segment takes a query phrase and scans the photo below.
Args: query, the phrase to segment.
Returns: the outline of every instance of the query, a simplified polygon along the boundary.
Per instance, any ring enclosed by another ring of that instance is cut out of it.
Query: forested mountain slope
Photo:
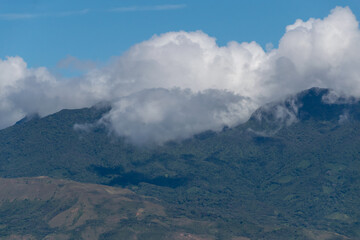
[[[208,131],[181,142],[170,142],[162,146],[135,146],[123,139],[110,134],[103,125],[95,124],[111,107],[101,106],[77,110],[64,110],[43,118],[26,119],[11,127],[0,131],[0,176],[4,178],[46,176],[54,178],[101,184],[130,189],[138,194],[158,199],[169,219],[182,218],[213,223],[209,231],[200,234],[209,234],[216,239],[231,239],[235,237],[247,237],[251,239],[302,239],[359,239],[360,234],[360,103],[355,99],[333,97],[331,90],[314,88],[290,97],[283,102],[270,104],[262,107],[253,114],[249,121],[234,128],[225,128],[219,133]],[[88,124],[89,128],[75,129],[74,124]]]

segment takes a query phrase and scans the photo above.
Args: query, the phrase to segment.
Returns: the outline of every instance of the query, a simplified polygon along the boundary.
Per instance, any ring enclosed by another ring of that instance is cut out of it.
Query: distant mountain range
[[[312,88],[290,97],[281,102],[268,104],[258,109],[246,123],[232,128],[225,128],[220,132],[207,131],[180,142],[169,142],[162,146],[152,147],[142,147],[133,145],[124,139],[111,135],[104,126],[98,125],[87,131],[75,129],[74,124],[92,124],[111,109],[104,105],[75,110],[63,110],[47,117],[29,116],[13,126],[0,131],[0,183],[0,239],[19,239],[26,236],[38,239],[93,239],[85,236],[95,236],[99,239],[239,239],[360,239],[360,104],[357,99],[339,96],[329,89]],[[109,191],[125,192],[130,196],[112,198]],[[96,214],[94,209],[102,209]],[[51,195],[46,195],[45,188]]]

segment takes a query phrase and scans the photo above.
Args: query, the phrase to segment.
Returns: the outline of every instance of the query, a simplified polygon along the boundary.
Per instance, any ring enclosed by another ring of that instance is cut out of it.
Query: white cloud
[[[63,17],[77,15],[84,15],[86,14],[91,10],[87,9],[82,9],[84,10],[72,11],[55,12],[51,13],[0,13],[0,19],[11,21],[9,20],[16,20],[29,19],[47,17]]]
[[[11,125],[26,115],[34,113],[38,113],[42,116],[58,111],[64,108],[74,108],[87,106],[89,104],[93,104],[100,100],[96,96],[92,96],[90,91],[84,91],[82,86],[85,80],[83,79],[57,79],[44,67],[34,69],[28,68],[26,63],[21,57],[9,57],[4,60],[0,60],[0,129]]]
[[[328,17],[321,19],[297,20],[293,25],[289,25],[277,48],[269,48],[266,52],[257,42],[245,43],[231,42],[221,47],[217,45],[215,39],[202,32],[169,32],[135,45],[124,54],[112,60],[107,66],[90,70],[82,77],[71,79],[57,79],[44,68],[29,69],[20,57],[6,59],[0,62],[0,127],[7,127],[26,114],[38,111],[42,116],[64,108],[84,107],[103,100],[111,102],[113,107],[111,111],[103,120],[119,135],[125,135],[137,142],[151,141],[161,143],[170,139],[181,139],[209,128],[217,130],[226,125],[232,126],[240,122],[244,122],[257,107],[265,103],[314,86],[332,88],[341,94],[360,96],[360,33],[357,20],[349,8],[338,7],[333,10]]]
[[[161,88],[156,89],[149,89],[141,91],[113,102],[113,108],[107,115],[103,117],[102,122],[106,124],[117,134],[128,137],[131,141],[139,144],[150,143],[162,143],[171,140],[183,139],[190,137],[195,133],[211,129],[219,131],[225,126],[231,126],[245,120],[250,113],[253,107],[250,100],[227,91],[215,90],[208,90],[201,92],[195,93],[188,89],[182,90],[177,88],[169,90]]]
[[[22,20],[39,18],[56,17],[63,17],[79,15],[85,15],[91,12],[133,12],[156,11],[162,11],[177,10],[186,8],[188,6],[185,4],[168,4],[166,5],[160,5],[138,6],[133,6],[114,8],[107,10],[102,10],[86,9],[69,11],[53,12],[31,13],[0,13],[0,20],[12,21],[15,20]]]
[[[360,49],[359,40],[360,34],[357,21],[349,8],[338,8],[334,9],[330,15],[323,20],[317,19],[311,19],[307,22],[303,22],[299,20],[293,25],[287,27],[287,32],[281,40],[278,51],[278,55],[286,58],[294,66],[294,70],[289,73],[297,77],[296,84],[305,87],[314,85],[333,88],[337,90],[344,91],[350,94],[360,95],[359,77],[359,71],[356,66],[360,65],[360,59],[359,55]]]

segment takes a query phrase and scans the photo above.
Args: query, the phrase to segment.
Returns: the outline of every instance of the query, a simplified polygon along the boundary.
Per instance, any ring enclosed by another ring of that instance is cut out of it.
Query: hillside
[[[166,215],[164,207],[160,205],[158,200],[138,195],[131,191],[126,189],[93,184],[87,184],[64,180],[54,179],[46,177],[30,178],[0,179],[0,233],[1,239],[53,239],[177,239],[212,239],[207,233],[212,227],[209,223],[196,221],[184,218],[171,219]],[[199,234],[191,234],[187,231],[201,233]]]
[[[225,128],[219,133],[208,131],[181,142],[170,142],[163,146],[153,147],[134,146],[123,139],[110,135],[103,126],[97,125],[86,131],[73,129],[75,124],[95,123],[110,107],[96,107],[77,110],[63,110],[47,117],[29,119],[0,131],[0,176],[4,178],[47,176],[58,179],[69,179],[80,182],[101,184],[129,189],[139,195],[156,198],[168,219],[184,218],[214,224],[201,234],[209,234],[216,239],[231,239],[237,237],[247,237],[251,239],[294,239],[360,239],[360,157],[360,104],[354,99],[350,100],[338,98],[338,102],[327,102],[323,99],[330,93],[325,89],[310,89],[279,103],[272,103],[257,110],[248,122],[233,128]],[[146,223],[140,221],[138,226],[146,232]],[[181,228],[175,224],[176,231]]]

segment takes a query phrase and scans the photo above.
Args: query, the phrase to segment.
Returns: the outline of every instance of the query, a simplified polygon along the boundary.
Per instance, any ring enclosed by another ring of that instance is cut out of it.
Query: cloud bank
[[[100,101],[109,101],[113,108],[101,121],[117,134],[139,143],[149,142],[162,143],[169,140],[183,139],[207,129],[220,130],[224,125],[233,126],[247,120],[252,112],[261,105],[311,87],[332,88],[342,94],[360,96],[360,31],[356,18],[349,8],[336,7],[325,19],[296,20],[294,24],[287,26],[278,48],[266,51],[256,42],[245,43],[230,42],[225,46],[218,46],[215,39],[202,32],[169,32],[135,45],[124,54],[114,59],[104,67],[91,69],[83,77],[68,79],[60,79],[55,77],[45,68],[32,69],[27,67],[23,59],[19,57],[10,57],[0,61],[0,128],[7,127],[26,115],[37,112],[42,116],[55,112],[63,108],[87,107]]]
[[[252,102],[248,99],[232,93],[213,89],[195,93],[190,90],[156,88],[158,89],[149,89],[137,92],[114,102],[112,110],[108,114],[103,117],[102,122],[109,126],[110,129],[136,143],[142,144],[151,143],[162,143],[170,140],[187,138],[196,133],[211,129],[218,131],[225,125],[231,126],[241,121],[245,121],[250,112]]]

